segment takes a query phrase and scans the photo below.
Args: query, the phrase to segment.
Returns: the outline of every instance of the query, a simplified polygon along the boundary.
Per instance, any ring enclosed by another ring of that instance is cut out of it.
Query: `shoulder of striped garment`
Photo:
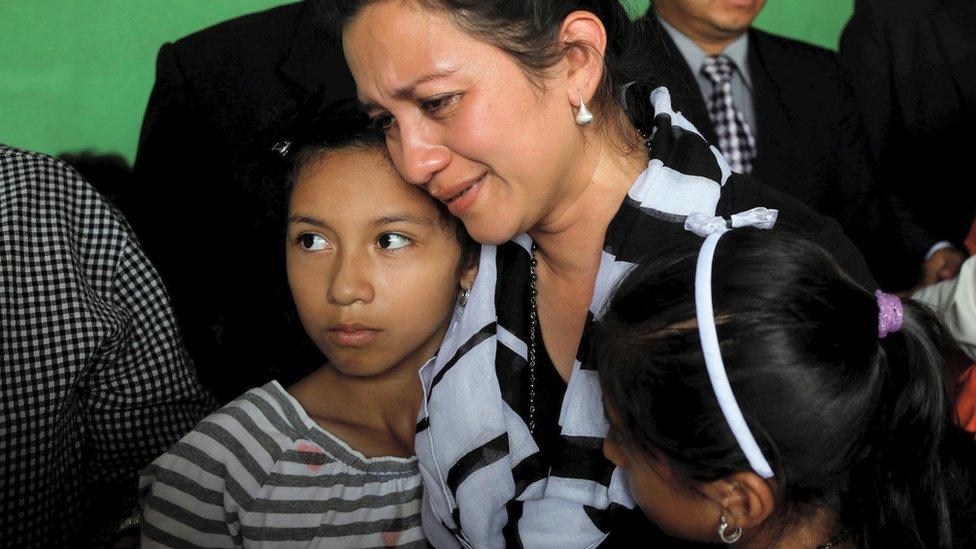
[[[225,478],[232,477],[251,493],[267,483],[274,484],[277,477],[272,471],[288,475],[327,474],[330,467],[336,467],[336,473],[366,473],[397,476],[412,471],[411,460],[392,458],[366,458],[326,431],[318,427],[283,388],[274,381],[262,387],[252,389],[204,419],[166,454],[156,460],[147,472],[160,467],[196,467]]]
[[[205,419],[170,450],[145,469],[140,480],[140,500],[144,509],[143,542],[182,546],[191,543],[215,546],[238,545],[248,536],[248,520],[241,520],[245,513],[286,515],[295,512],[308,518],[312,515],[375,503],[402,505],[420,497],[419,473],[411,460],[368,460],[321,432],[308,428],[308,417],[276,382],[253,389]],[[293,510],[284,499],[317,501],[322,508],[315,510],[302,506]]]

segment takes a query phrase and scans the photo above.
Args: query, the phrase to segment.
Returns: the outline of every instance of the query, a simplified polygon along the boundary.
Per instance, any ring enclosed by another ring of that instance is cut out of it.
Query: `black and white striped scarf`
[[[525,390],[521,374],[527,368],[529,263],[532,240],[526,233],[501,246],[483,246],[477,278],[465,308],[452,323],[435,362],[420,371],[425,394],[415,445],[425,483],[424,525],[429,538],[436,547],[583,547],[596,546],[606,538],[611,516],[619,507],[633,507],[625,476],[602,456],[602,443],[609,427],[603,413],[598,375],[586,359],[587,338],[616,285],[640,257],[652,251],[664,240],[682,237],[684,218],[693,211],[713,216],[730,171],[719,151],[710,146],[680,113],[672,112],[669,91],[660,87],[650,95],[655,112],[648,167],[633,184],[608,229],[582,343],[569,380],[559,416],[561,435],[558,463],[543,465],[519,403]],[[509,516],[511,500],[521,500],[521,515]]]

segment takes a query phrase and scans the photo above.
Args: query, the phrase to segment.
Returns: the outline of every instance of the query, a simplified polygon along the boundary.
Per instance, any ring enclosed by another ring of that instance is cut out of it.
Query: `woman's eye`
[[[380,131],[385,131],[389,129],[393,126],[395,122],[395,118],[391,115],[387,114],[383,114],[372,118],[371,126],[373,130]]]
[[[421,102],[422,108],[429,113],[434,113],[455,103],[460,99],[461,95],[456,93],[450,94],[432,97]]]
[[[300,235],[297,239],[298,244],[304,249],[310,251],[316,251],[325,249],[328,247],[329,243],[323,236],[312,233],[305,233]]]
[[[389,250],[394,250],[402,248],[410,244],[411,240],[407,237],[398,233],[385,233],[379,237],[376,244],[382,249]]]

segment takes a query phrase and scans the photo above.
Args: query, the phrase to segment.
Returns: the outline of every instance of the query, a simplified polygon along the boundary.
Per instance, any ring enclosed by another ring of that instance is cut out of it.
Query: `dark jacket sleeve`
[[[858,110],[863,120],[873,159],[878,161],[892,115],[890,55],[877,20],[874,16],[870,3],[863,0],[855,0],[855,8],[852,17],[843,31],[840,41],[839,56],[840,65],[853,90]]]
[[[954,242],[960,248],[973,220],[976,188],[959,175],[969,173],[972,153],[972,129],[976,121],[976,79],[972,67],[976,52],[972,29],[976,27],[976,4],[967,1],[919,0],[856,0],[854,13],[843,33],[840,45],[841,65],[856,94],[857,106],[867,128],[873,158],[884,177],[884,190],[899,197],[921,224],[937,238]]]
[[[764,183],[798,198],[817,211],[838,221],[847,235],[862,252],[877,278],[886,287],[914,286],[923,257],[935,241],[889,193],[869,149],[869,144],[851,86],[845,81],[835,53],[818,47],[754,30],[750,65],[753,69],[757,115],[761,122],[758,138],[760,153],[752,175]],[[801,74],[795,71],[798,62],[805,68]]]
[[[716,213],[725,217],[760,206],[780,210],[775,229],[791,231],[816,243],[830,253],[845,272],[866,289],[872,292],[879,287],[868,267],[860,251],[844,233],[839,224],[835,220],[821,215],[794,198],[770,188],[750,177],[734,173],[724,187]]]
[[[223,141],[213,126],[212,113],[199,103],[191,83],[187,79],[175,44],[166,44],[159,50],[156,81],[147,106],[134,167],[136,188],[131,222],[147,254],[159,271],[168,290],[187,345],[197,363],[208,363],[214,351],[215,332],[219,323],[220,307],[215,293],[204,291],[219,281],[209,280],[220,273],[221,236],[232,234],[235,228],[221,225],[221,194],[226,192],[226,176],[221,165]]]
[[[871,3],[863,0],[856,0],[854,14],[842,33],[839,60],[845,83],[850,88],[857,119],[852,119],[852,126],[863,130],[872,170],[876,173],[883,193],[886,221],[883,226],[894,233],[881,235],[884,240],[876,253],[895,255],[901,250],[887,248],[892,242],[900,244],[909,257],[920,266],[926,254],[939,239],[924,227],[910,205],[904,201],[895,190],[898,182],[887,180],[896,175],[882,168],[884,149],[891,130],[891,123],[895,116],[893,104],[892,56],[885,38],[881,20],[877,18]],[[920,272],[913,270],[911,280],[902,280],[902,285],[913,284]]]
[[[834,144],[838,166],[839,187],[845,194],[836,200],[838,211],[828,213],[844,221],[843,227],[848,236],[858,244],[867,262],[875,268],[878,281],[893,290],[914,286],[920,274],[919,269],[929,249],[936,243],[936,239],[918,223],[911,211],[894,195],[886,191],[886,184],[876,162],[869,153],[870,146],[852,93],[845,82],[840,82],[844,90],[842,122]]]

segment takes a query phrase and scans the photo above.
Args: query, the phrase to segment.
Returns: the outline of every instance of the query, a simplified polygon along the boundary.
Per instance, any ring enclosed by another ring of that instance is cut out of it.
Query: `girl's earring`
[[[720,514],[720,521],[717,529],[721,540],[726,544],[732,544],[738,541],[742,534],[742,528],[737,526],[733,532],[729,533],[726,532],[729,526],[726,518],[724,514]]]
[[[464,308],[470,296],[471,291],[471,287],[462,287],[459,297],[458,301],[461,308]]]
[[[593,114],[588,110],[583,100],[581,91],[578,90],[579,97],[580,101],[580,105],[578,110],[575,116],[575,120],[578,125],[583,126],[588,124],[592,122],[594,118]]]

